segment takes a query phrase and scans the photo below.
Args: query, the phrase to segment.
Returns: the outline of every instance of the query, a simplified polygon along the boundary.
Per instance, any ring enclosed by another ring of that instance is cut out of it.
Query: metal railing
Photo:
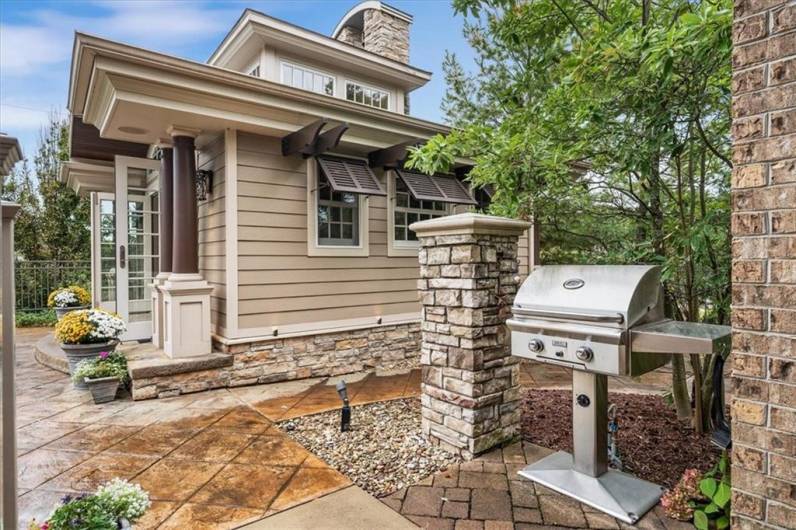
[[[47,301],[49,293],[57,288],[69,285],[78,285],[91,291],[91,260],[75,260],[71,261],[57,260],[46,261],[34,260],[17,260],[15,266],[15,273],[16,309],[22,311],[38,311],[47,309]]]

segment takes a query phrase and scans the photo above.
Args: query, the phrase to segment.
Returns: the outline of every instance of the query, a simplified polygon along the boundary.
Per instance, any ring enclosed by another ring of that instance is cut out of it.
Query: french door
[[[114,206],[108,210],[113,212],[114,242],[114,279],[111,296],[110,289],[107,298],[115,302],[115,311],[127,322],[127,331],[121,340],[147,340],[152,338],[152,312],[151,289],[152,281],[159,271],[159,218],[158,173],[160,162],[156,160],[117,156],[115,160],[115,183]],[[103,215],[102,201],[100,201],[100,216]]]

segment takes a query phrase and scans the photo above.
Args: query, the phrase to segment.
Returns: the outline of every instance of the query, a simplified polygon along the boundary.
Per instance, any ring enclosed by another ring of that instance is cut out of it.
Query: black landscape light
[[[347,389],[345,381],[341,381],[336,385],[336,389],[340,397],[343,402],[343,406],[341,410],[341,432],[346,432],[350,430],[351,411],[348,398]]]

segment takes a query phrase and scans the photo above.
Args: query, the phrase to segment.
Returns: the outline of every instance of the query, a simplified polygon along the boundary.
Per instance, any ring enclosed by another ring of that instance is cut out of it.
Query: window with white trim
[[[346,99],[355,102],[376,108],[389,109],[389,93],[386,91],[351,81],[346,81]]]
[[[353,190],[335,189],[317,159],[309,159],[307,163],[307,256],[348,257],[367,257],[369,253],[369,195],[362,193],[353,193]],[[334,174],[331,178],[337,178]]]
[[[289,86],[322,94],[333,96],[335,91],[335,81],[334,77],[323,72],[283,61],[281,64],[281,82]]]
[[[398,177],[395,182],[395,204],[393,214],[393,239],[397,246],[411,242],[413,246],[417,240],[416,233],[407,227],[416,222],[444,216],[448,214],[448,208],[446,204],[438,201],[418,200],[413,197],[402,180]]]
[[[338,192],[333,190],[328,180],[323,174],[319,172],[318,181],[317,235],[318,245],[327,246],[331,245],[340,246],[357,246],[359,242],[359,197],[354,193]]]

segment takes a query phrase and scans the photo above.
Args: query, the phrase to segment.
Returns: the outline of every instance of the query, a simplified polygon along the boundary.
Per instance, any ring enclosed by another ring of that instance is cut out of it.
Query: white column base
[[[163,294],[163,350],[170,358],[177,358],[206,355],[212,352],[211,333],[210,294],[213,289],[199,274],[172,274],[159,289]]]
[[[167,279],[169,273],[160,272],[153,280],[151,287],[152,315],[152,343],[159,349],[163,349],[164,345],[163,340],[164,335],[163,320],[163,305],[164,295],[160,289]]]

